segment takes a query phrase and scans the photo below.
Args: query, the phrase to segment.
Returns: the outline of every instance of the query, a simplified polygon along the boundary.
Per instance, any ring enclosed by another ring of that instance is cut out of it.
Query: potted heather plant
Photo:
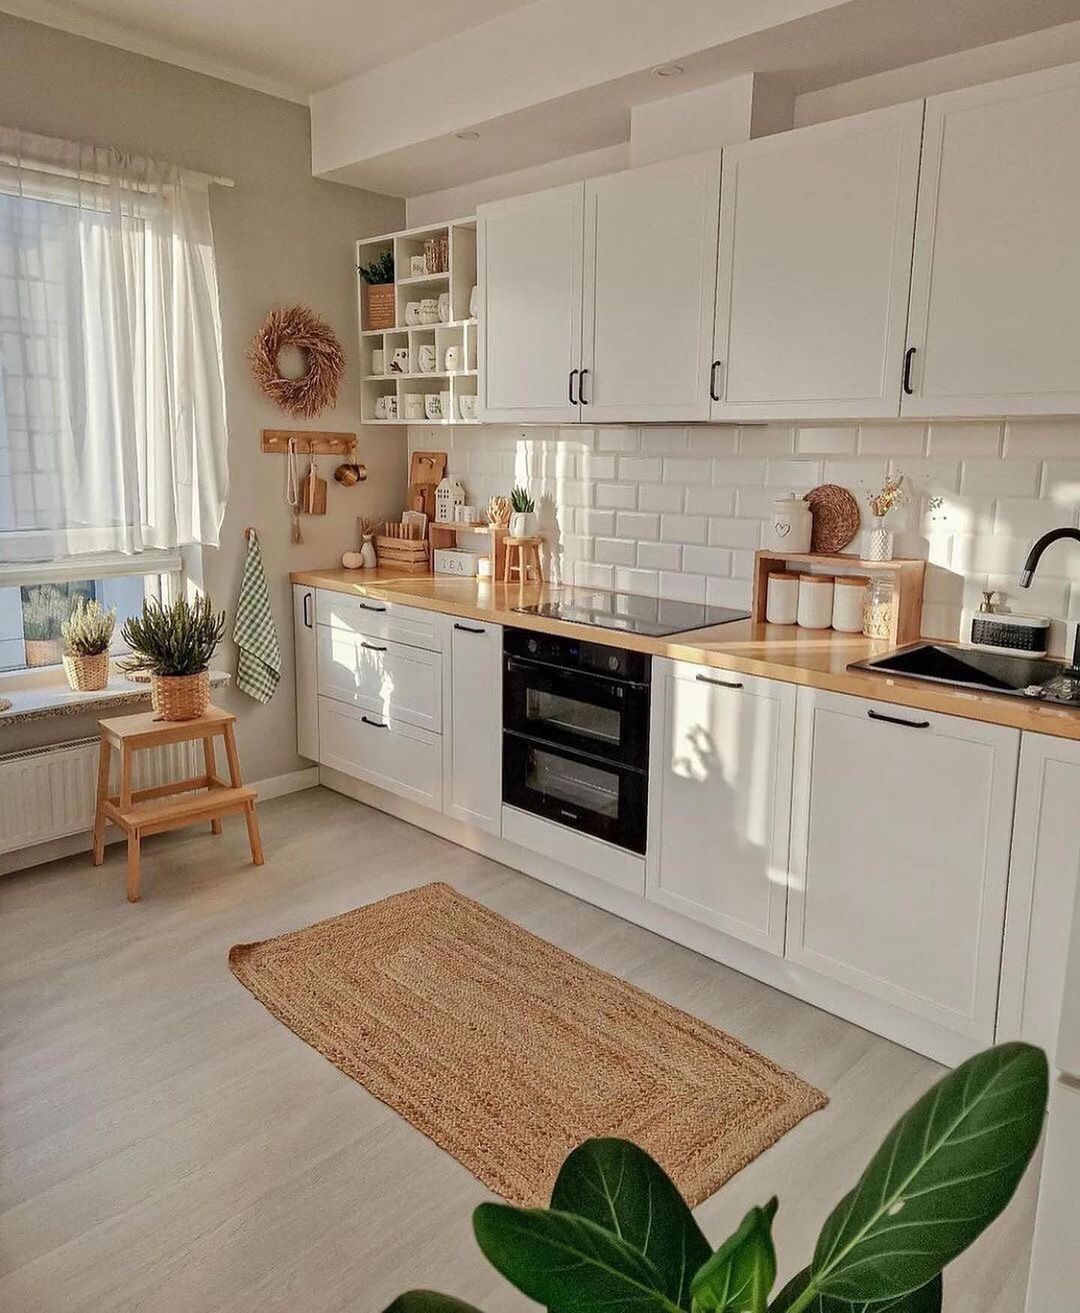
[[[53,585],[44,585],[30,590],[23,601],[23,626],[25,659],[27,667],[40,667],[60,664],[62,657],[62,636],[61,627],[68,615],[69,603],[65,594]]]
[[[64,642],[63,666],[70,686],[74,691],[94,691],[106,688],[109,674],[109,650],[115,625],[115,607],[106,612],[97,600],[80,595],[75,601],[68,619],[62,623],[61,630]]]
[[[534,500],[523,486],[515,486],[511,493],[511,513],[509,523],[509,535],[514,538],[529,538],[535,536],[537,531],[537,523]]]
[[[203,595],[190,602],[183,596],[168,606],[153,598],[144,601],[142,615],[128,618],[122,629],[122,637],[132,650],[132,656],[124,662],[124,670],[149,672],[152,704],[158,719],[172,721],[193,719],[203,714],[209,703],[209,663],[224,634],[226,619],[224,612],[215,613],[210,597]]]

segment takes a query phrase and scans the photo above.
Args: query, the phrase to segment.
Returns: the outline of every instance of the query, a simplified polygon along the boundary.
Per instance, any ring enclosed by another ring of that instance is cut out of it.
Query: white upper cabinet
[[[912,349],[911,394],[903,396],[903,414],[916,416],[1063,413],[1080,411],[1080,65],[1070,65],[933,97],[927,101],[908,339]]]
[[[578,418],[576,383],[580,372],[583,245],[584,183],[579,183],[477,207],[479,315],[478,347],[479,363],[478,417],[489,422],[566,422]]]
[[[585,183],[585,250],[582,372],[580,379],[580,420],[595,422],[708,420],[708,390],[715,297],[715,269],[720,182],[720,154],[711,154],[667,161]]]
[[[897,416],[899,409],[923,107],[919,101],[724,148],[712,416],[717,421]]]

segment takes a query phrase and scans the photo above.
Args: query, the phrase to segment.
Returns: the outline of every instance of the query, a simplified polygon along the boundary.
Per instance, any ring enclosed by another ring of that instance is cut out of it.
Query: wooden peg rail
[[[301,455],[332,455],[347,456],[353,453],[357,440],[356,433],[340,432],[276,430],[265,429],[261,431],[261,449],[263,453],[287,454],[290,439],[294,441],[296,454]]]

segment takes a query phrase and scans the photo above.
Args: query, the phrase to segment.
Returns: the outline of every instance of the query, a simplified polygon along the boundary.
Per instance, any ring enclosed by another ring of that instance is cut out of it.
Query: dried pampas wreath
[[[270,312],[249,347],[248,357],[256,378],[264,393],[288,413],[311,418],[335,403],[344,370],[344,353],[340,342],[329,325],[306,306],[278,307]],[[282,349],[289,346],[297,348],[304,355],[306,370],[302,377],[294,379],[282,377],[278,358]]]

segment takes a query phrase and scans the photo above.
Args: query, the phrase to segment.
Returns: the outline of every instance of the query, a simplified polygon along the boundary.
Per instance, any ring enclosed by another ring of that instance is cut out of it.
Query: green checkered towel
[[[239,650],[237,668],[237,687],[261,703],[269,703],[279,683],[281,671],[281,656],[257,534],[253,532],[248,535],[248,546],[238,599],[233,636]]]

